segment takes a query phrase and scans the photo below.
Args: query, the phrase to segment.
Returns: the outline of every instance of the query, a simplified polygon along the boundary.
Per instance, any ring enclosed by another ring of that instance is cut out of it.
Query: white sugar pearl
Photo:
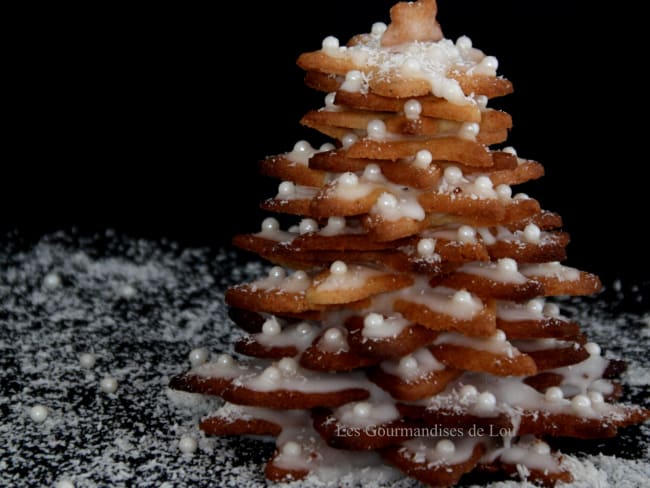
[[[335,92],[331,92],[326,95],[324,99],[325,107],[331,109],[336,107],[335,101],[336,99],[336,94]]]
[[[503,148],[502,151],[503,152],[510,154],[514,156],[517,156],[517,152],[515,148],[511,146],[510,146]]]
[[[526,307],[531,313],[535,314],[539,314],[543,312],[544,308],[544,301],[541,299],[533,299],[529,301],[528,301],[526,305]]]
[[[433,157],[431,152],[425,149],[417,151],[414,163],[418,168],[427,169],[433,160]]]
[[[336,275],[343,275],[347,273],[348,272],[348,268],[346,264],[342,261],[338,260],[338,261],[333,262],[330,267],[330,270],[331,274]]]
[[[355,133],[347,133],[342,137],[341,142],[343,149],[347,149],[357,142],[358,138]]]
[[[506,273],[514,273],[518,271],[518,267],[517,263],[514,259],[510,258],[502,258],[497,261],[497,266],[500,271]]]
[[[94,354],[90,353],[82,353],[79,357],[79,362],[82,367],[88,369],[90,369],[94,367],[96,363],[96,357]]]
[[[429,257],[433,255],[435,251],[436,240],[429,238],[420,239],[417,245],[417,251],[420,256],[425,257]]]
[[[338,178],[338,182],[342,185],[347,186],[354,186],[358,185],[359,181],[357,175],[351,172],[345,172]]]
[[[476,243],[476,230],[470,226],[464,225],[457,230],[458,236],[458,240],[463,243]]]
[[[486,73],[491,74],[496,74],[499,65],[497,57],[491,56],[486,56],[479,64],[480,67],[484,69]]]
[[[437,454],[444,456],[449,456],[455,453],[455,446],[454,442],[448,439],[444,439],[437,442],[435,449]]]
[[[346,73],[345,80],[340,87],[340,90],[349,92],[354,93],[359,93],[362,89],[364,81],[364,75],[360,71],[356,70],[352,70]]]
[[[474,184],[478,188],[484,190],[488,190],[493,188],[493,184],[491,179],[487,176],[484,175],[477,177]]]
[[[464,385],[460,390],[459,394],[460,394],[461,398],[466,398],[475,396],[479,393],[475,386],[471,385]]]
[[[480,127],[478,123],[472,122],[466,122],[461,125],[458,134],[459,137],[466,140],[475,141],[480,131]]]
[[[284,269],[283,268],[278,266],[273,266],[269,271],[269,278],[280,280],[285,278],[286,277],[286,273]]]
[[[496,397],[490,392],[482,392],[478,397],[476,401],[476,405],[479,410],[491,411],[495,408],[496,404]]]
[[[601,349],[599,345],[593,342],[588,342],[590,343],[585,344],[584,349],[592,356],[599,356],[601,353]]]
[[[233,358],[230,355],[226,354],[220,354],[217,359],[217,363],[219,366],[226,367],[232,366],[235,362]]]
[[[136,290],[133,286],[129,284],[125,284],[120,288],[119,293],[123,298],[127,298],[128,299],[133,298],[136,294]]]
[[[321,145],[319,149],[319,152],[325,152],[334,150],[335,148],[334,144],[330,143],[325,143]]]
[[[344,230],[346,226],[346,219],[343,217],[329,217],[328,219],[327,228],[334,232],[340,232]]]
[[[110,376],[105,376],[100,382],[99,386],[101,391],[105,393],[113,393],[117,390],[118,386],[118,382],[114,377]]]
[[[307,219],[302,219],[299,225],[299,230],[300,234],[305,234],[318,231],[319,227],[317,222],[313,219],[305,218]]]
[[[461,169],[456,166],[448,166],[444,171],[444,176],[445,180],[451,184],[455,184],[460,182],[463,177],[463,173]]]
[[[312,327],[309,323],[305,322],[301,322],[301,323],[297,325],[295,329],[296,331],[299,335],[305,335],[309,334],[312,330],[313,329]]]
[[[510,186],[506,184],[499,184],[495,189],[498,198],[502,201],[507,201],[511,199],[512,197],[512,190]]]
[[[531,198],[525,193],[519,193],[512,197],[516,200],[528,200]]]
[[[370,164],[365,167],[363,175],[364,179],[371,181],[379,181],[382,177],[382,173],[380,167],[376,164]]]
[[[404,113],[407,119],[412,120],[416,120],[420,117],[422,110],[421,104],[418,100],[412,99],[407,101],[404,105]]]
[[[283,373],[291,375],[295,374],[298,370],[298,364],[294,358],[289,357],[285,357],[278,362],[277,366]]]
[[[592,404],[599,403],[603,403],[604,401],[604,397],[602,393],[597,391],[591,391],[587,394]]]
[[[275,317],[271,317],[264,322],[262,326],[262,331],[264,335],[271,336],[277,336],[282,332],[282,328],[278,321]]]
[[[293,150],[294,152],[299,153],[305,154],[309,152],[313,151],[313,149],[310,143],[304,140],[301,140],[295,143]]]
[[[322,50],[326,52],[330,52],[338,49],[340,44],[338,38],[337,38],[333,36],[328,36],[322,40]]]
[[[273,383],[278,381],[281,377],[281,373],[279,369],[277,367],[273,366],[268,366],[262,373],[262,375],[263,379],[269,382]]]
[[[309,278],[306,272],[301,270],[294,272],[292,276],[291,277],[292,280],[300,281],[304,281],[308,279]]]
[[[455,292],[452,299],[455,304],[464,305],[471,303],[472,299],[471,295],[468,291],[464,290],[460,290],[460,291]]]
[[[67,479],[64,479],[60,480],[56,483],[55,488],[75,488],[74,484],[71,480]]]
[[[539,441],[534,444],[533,449],[536,454],[541,455],[546,455],[550,454],[551,451],[550,447],[547,443],[540,441]]]
[[[496,342],[505,342],[507,338],[506,334],[503,330],[497,329],[493,335],[492,335],[491,339]]]
[[[407,58],[402,64],[400,69],[403,74],[407,76],[411,75],[415,75],[419,73],[421,69],[420,63],[417,59],[411,58]]]
[[[381,22],[377,22],[372,25],[371,32],[373,35],[380,36],[386,31],[387,27],[386,23]]]
[[[261,230],[264,231],[275,231],[279,230],[280,226],[278,220],[272,217],[271,217],[264,219],[261,225]]]
[[[43,280],[43,284],[46,288],[51,289],[55,289],[61,286],[62,282],[61,278],[56,272],[51,272],[46,275]]]
[[[591,401],[588,396],[580,394],[573,397],[571,401],[572,407],[576,412],[580,413],[588,411],[591,409]]]
[[[556,317],[560,315],[560,309],[558,305],[553,303],[548,303],[544,305],[543,313],[548,316],[551,317]]]
[[[472,48],[472,40],[468,37],[463,35],[458,38],[456,42],[456,47],[461,50],[468,50]]]
[[[562,390],[558,387],[549,387],[545,392],[545,398],[548,402],[552,402],[551,403],[560,401],[564,399],[564,395]]]
[[[278,187],[278,193],[279,197],[287,198],[295,195],[295,184],[290,181],[283,181]]]
[[[364,319],[364,326],[370,329],[375,329],[383,326],[384,322],[384,318],[381,314],[375,313],[369,313]]]
[[[205,363],[208,359],[209,355],[208,351],[204,348],[196,348],[191,350],[189,354],[189,360],[192,366],[195,367]]]
[[[532,223],[526,226],[523,232],[523,236],[525,241],[532,244],[536,244],[539,243],[541,236],[541,231],[539,227]]]
[[[180,451],[185,454],[191,454],[195,453],[198,447],[197,440],[193,436],[189,435],[184,435],[180,438],[178,446]]]
[[[475,96],[475,100],[478,105],[481,109],[483,109],[487,108],[488,102],[488,97],[484,95],[478,95],[480,96]]]
[[[288,441],[282,446],[281,450],[282,454],[291,457],[296,457],[301,455],[302,449],[301,445],[294,441]]]
[[[367,125],[367,133],[369,138],[374,139],[381,139],[385,138],[387,132],[385,123],[382,120],[376,119],[370,121]]]
[[[41,423],[45,421],[49,414],[49,410],[46,406],[42,405],[34,405],[29,411],[29,415],[32,421],[36,423]]]
[[[379,198],[377,202],[380,207],[387,209],[393,209],[397,208],[398,204],[397,198],[393,195],[389,193],[383,193]]]
[[[410,372],[416,371],[418,368],[418,361],[412,355],[408,355],[401,358],[399,362],[399,369]]]
[[[353,412],[355,416],[364,418],[369,416],[371,411],[372,407],[369,403],[365,402],[358,402],[353,408]]]
[[[342,340],[343,336],[342,331],[336,328],[330,328],[325,332],[324,337],[325,341],[328,343],[332,344],[336,344],[340,342]]]

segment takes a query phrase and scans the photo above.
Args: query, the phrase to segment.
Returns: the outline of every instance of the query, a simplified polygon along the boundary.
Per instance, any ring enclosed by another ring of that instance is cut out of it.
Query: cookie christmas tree
[[[271,480],[301,479],[312,475],[333,483],[355,471],[387,481],[403,472],[433,486],[452,486],[467,472],[481,470],[529,478],[550,485],[571,479],[560,458],[541,438],[565,436],[587,438],[615,436],[617,428],[645,420],[649,411],[616,403],[621,390],[615,380],[622,363],[606,358],[546,296],[594,294],[601,286],[596,276],[560,264],[569,239],[558,215],[541,209],[538,202],[524,194],[513,194],[512,186],[543,176],[541,164],[518,157],[513,148],[495,149],[505,141],[512,122],[508,114],[488,107],[490,99],[511,93],[511,83],[497,74],[497,60],[474,48],[469,38],[445,39],[436,20],[436,0],[394,5],[389,26],[377,22],[370,33],[356,36],[344,47],[333,37],[324,38],[322,49],[301,55],[298,62],[309,86],[326,94],[324,108],[307,113],[301,122],[333,139],[318,149],[301,140],[291,151],[262,161],[261,172],[280,180],[277,196],[262,203],[266,210],[292,216],[296,223],[283,231],[277,219],[267,217],[258,233],[235,237],[235,244],[274,263],[267,277],[229,289],[226,296],[234,322],[249,333],[234,346],[247,360],[224,355],[171,380],[174,388],[222,397],[227,403],[200,424],[207,435],[260,434],[277,436],[277,451],[265,468]]]

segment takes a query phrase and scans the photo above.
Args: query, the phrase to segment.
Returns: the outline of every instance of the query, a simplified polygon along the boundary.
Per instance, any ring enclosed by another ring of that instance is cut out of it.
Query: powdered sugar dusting
[[[188,354],[193,348],[204,347],[215,357],[222,352],[233,353],[232,346],[240,334],[232,329],[222,298],[227,285],[258,278],[266,268],[258,262],[244,264],[239,255],[221,250],[183,249],[173,243],[133,240],[110,234],[88,238],[57,234],[30,246],[14,236],[5,239],[0,259],[0,486],[51,486],[67,478],[77,487],[114,486],[170,487],[175,486],[210,486],[265,487],[262,461],[272,454],[274,444],[260,439],[205,438],[197,428],[198,419],[217,408],[220,400],[167,389],[168,378],[189,368]],[[647,310],[643,310],[643,290],[648,291],[648,284],[631,293],[624,285],[609,297],[561,302],[562,310],[585,324],[589,338],[601,344],[608,355],[624,357],[630,361],[625,400],[646,403],[650,386],[648,349],[650,341]],[[571,487],[642,487],[650,475],[650,427],[640,426],[626,431],[618,442],[558,446],[571,454],[566,460],[577,480]],[[341,482],[341,486],[386,486],[372,480],[372,472],[352,473]],[[188,434],[199,442],[196,453],[179,451],[179,439]],[[106,375],[116,378],[119,387],[113,394],[100,391],[100,382]],[[49,412],[42,424],[30,419],[30,408],[43,404]],[[508,481],[476,486],[468,479],[466,486],[517,487],[533,485]],[[97,357],[93,368],[83,368],[78,355],[91,352]],[[305,481],[284,486],[326,486],[311,476]],[[419,486],[405,478],[391,485],[395,487]]]

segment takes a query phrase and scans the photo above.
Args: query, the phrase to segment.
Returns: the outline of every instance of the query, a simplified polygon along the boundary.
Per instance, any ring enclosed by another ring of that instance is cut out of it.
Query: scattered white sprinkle
[[[61,479],[63,480],[59,480],[55,486],[55,488],[75,488],[74,484],[71,480],[67,479]]]

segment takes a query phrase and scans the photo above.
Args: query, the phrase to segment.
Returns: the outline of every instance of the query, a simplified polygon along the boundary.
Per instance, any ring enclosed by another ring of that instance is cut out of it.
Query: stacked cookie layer
[[[325,92],[325,107],[306,114],[301,122],[334,140],[316,149],[302,140],[289,152],[262,160],[261,172],[281,180],[276,196],[262,203],[264,208],[295,221],[283,230],[277,218],[266,218],[259,232],[235,237],[235,244],[274,263],[267,277],[229,289],[226,296],[234,321],[249,333],[234,349],[251,359],[239,361],[226,354],[173,379],[171,387],[224,397],[226,404],[200,425],[208,435],[257,434],[277,436],[277,451],[266,467],[266,477],[275,480],[301,479],[312,474],[331,480],[352,470],[376,466],[377,477],[388,480],[397,474],[393,467],[432,486],[450,486],[471,470],[500,471],[550,484],[571,479],[558,456],[541,436],[612,437],[619,427],[647,419],[646,410],[616,403],[621,390],[615,379],[623,369],[620,362],[603,358],[599,346],[586,340],[578,325],[565,317],[546,296],[594,294],[601,286],[596,276],[562,265],[569,239],[558,215],[542,210],[538,202],[522,193],[513,194],[512,186],[543,176],[541,164],[518,157],[513,148],[490,148],[505,143],[512,121],[508,114],[488,107],[490,100],[513,91],[510,82],[496,75],[497,60],[472,47],[467,36],[453,42],[441,36],[434,0],[423,0],[398,4],[391,10],[391,25],[374,24],[371,33],[355,37],[344,47],[332,36],[325,39],[321,50],[304,54],[298,59],[310,87]]]

